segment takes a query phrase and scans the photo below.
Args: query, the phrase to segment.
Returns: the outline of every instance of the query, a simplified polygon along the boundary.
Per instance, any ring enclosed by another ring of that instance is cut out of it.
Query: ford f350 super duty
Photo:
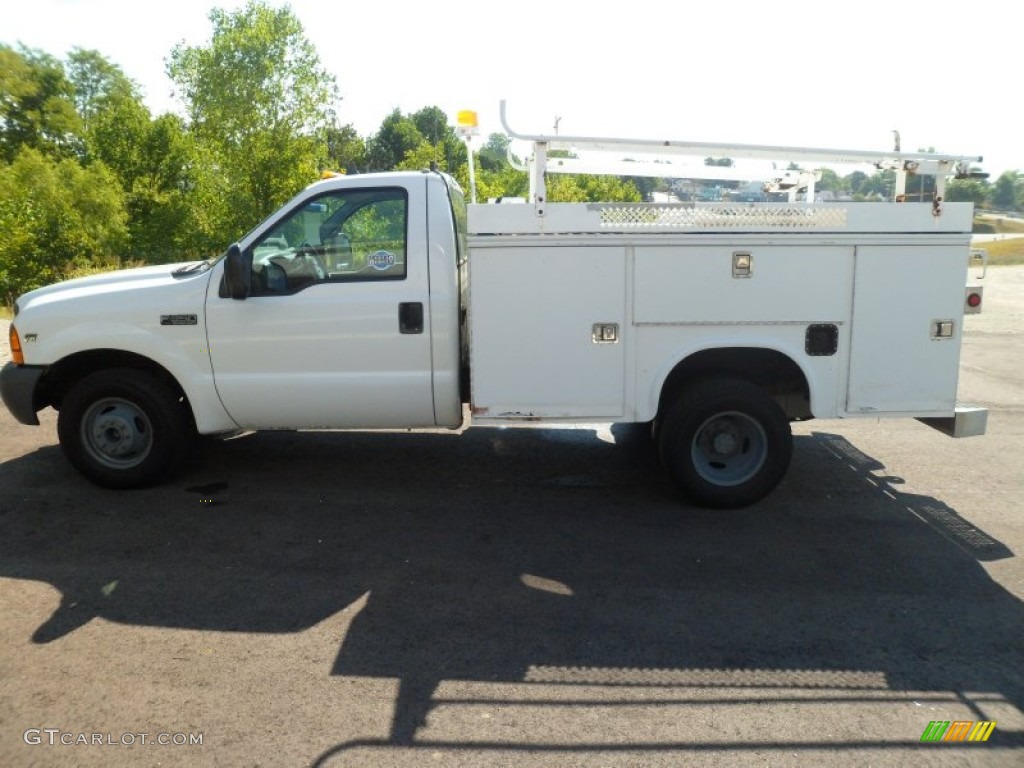
[[[652,422],[662,463],[688,499],[716,508],[749,505],[770,491],[784,475],[791,457],[790,421],[813,418],[917,417],[958,437],[985,432],[985,409],[957,406],[956,397],[963,316],[980,302],[980,289],[965,290],[973,206],[942,202],[944,177],[964,172],[972,158],[768,147],[530,136],[531,200],[523,205],[467,205],[457,184],[439,172],[407,172],[337,177],[315,182],[215,260],[115,272],[40,288],[17,299],[10,337],[14,360],[0,373],[0,390],[10,412],[23,424],[37,424],[40,408],[57,408],[60,444],[73,466],[99,485],[128,488],[154,483],[177,464],[192,435],[271,429],[461,427],[467,409],[475,422]],[[585,146],[634,154],[649,146],[682,154],[874,163],[897,171],[900,186],[913,174],[932,174],[937,192],[926,202],[814,203],[812,177],[805,201],[769,203],[547,204],[545,172],[575,169],[570,159],[548,159],[551,148]]]

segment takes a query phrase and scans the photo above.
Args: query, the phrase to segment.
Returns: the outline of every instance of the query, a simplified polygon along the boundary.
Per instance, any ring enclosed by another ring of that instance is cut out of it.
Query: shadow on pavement
[[[31,637],[36,644],[56,641],[96,617],[127,624],[208,630],[277,633],[301,631],[363,599],[328,674],[399,679],[399,692],[388,740],[339,744],[313,760],[323,766],[351,749],[426,746],[433,749],[584,750],[608,747],[420,740],[430,712],[453,701],[439,695],[439,685],[453,681],[608,687],[611,699],[630,686],[751,689],[753,699],[766,686],[800,690],[982,692],[1024,709],[1024,605],[989,577],[978,561],[1010,557],[1014,554],[937,499],[903,493],[881,465],[835,434],[798,437],[792,471],[779,489],[759,506],[728,514],[680,508],[662,477],[648,441],[637,430],[615,427],[615,440],[590,430],[476,428],[462,435],[354,433],[262,434],[208,446],[188,475],[163,488],[128,493],[104,492],[77,478],[52,447],[0,465],[0,485],[11,491],[0,505],[0,575],[52,583],[63,595],[60,607]],[[802,743],[714,745],[716,749],[880,748],[875,741],[833,745],[810,738]],[[639,739],[623,748],[638,751],[701,747]],[[1021,732],[997,728],[991,743],[1024,744]]]

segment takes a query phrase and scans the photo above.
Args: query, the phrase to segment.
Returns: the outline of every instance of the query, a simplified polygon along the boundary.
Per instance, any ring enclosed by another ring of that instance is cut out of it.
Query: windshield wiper
[[[188,264],[178,268],[172,272],[172,276],[184,276],[199,272],[211,266],[211,261],[201,261],[193,264]]]

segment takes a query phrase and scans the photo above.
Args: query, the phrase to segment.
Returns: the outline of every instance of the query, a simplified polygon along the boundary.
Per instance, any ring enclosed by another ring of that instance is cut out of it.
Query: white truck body
[[[548,142],[537,140],[533,205],[466,205],[456,184],[442,174],[409,172],[332,178],[309,186],[217,260],[175,267],[154,267],[77,280],[34,291],[18,299],[11,341],[20,351],[0,375],[0,390],[12,414],[29,425],[47,404],[60,410],[60,442],[76,467],[101,484],[128,488],[154,481],[181,453],[187,425],[202,435],[246,429],[461,427],[466,402],[475,420],[486,423],[624,421],[660,424],[660,455],[686,494],[700,503],[722,507],[747,505],[772,489],[789,465],[789,419],[913,415],[960,436],[984,432],[984,410],[957,408],[956,395],[972,215],[972,205],[871,203],[546,204],[542,168]]]
[[[800,205],[770,204],[663,206],[552,204],[541,221],[529,205],[470,207],[470,323],[474,415],[491,419],[535,418],[565,420],[649,421],[655,417],[662,386],[676,364],[703,350],[742,347],[776,350],[795,362],[808,380],[811,415],[821,418],[861,416],[948,416],[954,413],[972,211],[971,204],[948,204],[941,218],[932,216],[929,206],[874,203]],[[837,326],[839,347],[833,355],[808,355],[805,350],[806,327],[819,323]],[[595,344],[590,333],[595,323],[618,324],[621,338],[617,344]],[[750,254],[750,276],[733,277],[733,254]],[[629,214],[659,213],[656,221],[628,223]],[[935,322],[952,321],[952,334],[936,337]]]

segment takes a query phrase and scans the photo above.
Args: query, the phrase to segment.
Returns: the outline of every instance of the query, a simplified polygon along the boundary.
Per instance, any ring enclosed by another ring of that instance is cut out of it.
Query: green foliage
[[[334,125],[333,106],[338,96],[334,78],[322,68],[318,54],[289,7],[276,8],[251,0],[242,10],[230,12],[214,8],[209,17],[214,28],[211,40],[207,46],[177,46],[172,52],[167,69],[190,116],[190,129],[207,164],[205,173],[219,175],[221,179],[206,179],[210,188],[226,192],[224,203],[206,223],[215,226],[222,243],[236,238],[313,180],[327,164],[326,132]]]
[[[865,177],[856,191],[857,194],[862,195],[866,198],[891,199],[895,185],[896,175],[894,171],[887,171],[877,172],[869,177]]]
[[[1024,221],[1017,219],[998,218],[995,220],[996,224],[996,231],[1002,233],[1015,233],[1017,234],[1024,233]]]
[[[843,179],[840,178],[836,172],[831,169],[825,168],[821,170],[821,177],[816,184],[816,189],[820,191],[831,191],[835,193],[840,193],[844,191]]]
[[[862,185],[868,177],[867,174],[861,171],[854,171],[846,177],[851,194],[860,194]]]
[[[124,100],[141,104],[141,97],[136,84],[127,77],[119,67],[108,60],[99,51],[82,49],[75,47],[68,56],[67,73],[73,95],[73,101],[85,133],[89,132],[93,118],[98,114],[107,110],[112,103]]]
[[[448,125],[446,113],[437,106],[423,108],[411,114],[404,114],[398,109],[393,110],[383,121],[379,131],[367,141],[367,163],[372,170],[419,170],[435,165],[440,169],[454,174],[467,163],[465,146],[452,126]]]
[[[642,198],[636,187],[631,182],[612,176],[555,175],[547,178],[548,202],[641,202]]]
[[[494,172],[498,172],[509,166],[507,150],[511,140],[503,134],[492,133],[483,147],[476,155],[482,170]]]
[[[236,148],[260,132],[280,129],[284,123],[296,135],[313,135],[329,126],[332,106],[337,94],[334,78],[322,68],[315,48],[305,36],[301,23],[289,7],[277,8],[251,0],[242,10],[231,12],[216,8],[208,15],[214,29],[209,45],[192,47],[179,45],[172,50],[168,70],[188,111],[194,131],[213,143]]]
[[[216,254],[328,168],[354,173],[376,170],[439,168],[452,174],[466,190],[469,184],[466,146],[437,105],[406,114],[395,108],[369,138],[336,119],[337,88],[291,9],[253,0],[238,11],[211,11],[212,37],[202,46],[177,45],[170,54],[167,68],[188,115],[185,120],[169,114],[154,118],[143,103],[137,85],[98,51],[74,48],[63,62],[40,51],[0,44],[0,299],[10,302],[18,292],[64,277],[106,269],[129,260],[168,262]],[[549,201],[638,201],[667,186],[664,180],[635,177],[551,176],[547,180]],[[510,166],[507,156],[508,137],[493,133],[475,156],[478,199],[528,197],[528,175]],[[1011,209],[1024,207],[1024,174],[1007,171],[993,185],[973,178],[949,182],[946,198]],[[864,199],[890,198],[895,184],[894,172],[838,174],[825,168],[817,189]],[[930,196],[932,179],[910,178],[907,197]],[[707,157],[706,165],[732,167],[732,158]],[[373,230],[378,224],[369,210],[360,226]]]
[[[984,204],[989,194],[989,185],[983,181],[975,179],[954,179],[947,183],[945,199],[950,202],[973,202],[977,208]]]
[[[434,163],[439,170],[448,171],[449,167],[440,147],[424,139],[418,146],[408,151],[402,160],[395,166],[395,170],[418,170],[429,168]]]
[[[127,217],[122,190],[113,173],[100,162],[84,168],[73,159],[55,160],[30,147],[22,149],[10,165],[0,165],[0,296],[9,304],[22,292],[63,278],[75,270],[92,265],[116,267],[127,236]]]
[[[527,198],[529,189],[529,182],[528,175],[524,172],[516,170],[506,163],[504,167],[498,170],[489,170],[482,167],[476,167],[476,181],[478,197],[478,201],[485,202],[502,198]],[[469,191],[468,165],[463,165],[454,175],[459,184],[465,190]]]
[[[1018,237],[989,241],[979,244],[988,252],[989,264],[994,266],[1020,264],[1024,264],[1024,238]]]
[[[371,171],[382,171],[395,169],[403,162],[409,153],[419,149],[426,140],[412,119],[396,108],[384,119],[379,130],[367,143],[367,161]]]
[[[992,188],[991,201],[994,208],[1002,210],[1014,210],[1021,206],[1022,202],[1020,195],[1020,179],[1017,171],[1006,171],[997,178]]]
[[[146,139],[150,128],[151,118],[149,111],[135,95],[130,93],[121,93],[99,99],[89,107],[91,114],[86,132],[86,155],[89,160],[100,160],[115,172],[126,190],[131,190],[136,178],[144,172],[144,165],[152,159],[146,156]]]
[[[46,53],[21,47],[16,50],[0,43],[0,160],[11,162],[23,147],[31,147],[51,156],[60,158],[74,156],[80,147],[79,138],[81,124],[72,99],[74,91],[61,62]]]
[[[198,212],[197,207],[201,199],[195,178],[209,171],[200,164],[194,140],[179,117],[167,114],[154,120],[143,103],[136,87],[117,66],[109,62],[99,52],[76,49],[70,55],[68,68],[75,91],[75,100],[85,125],[85,157],[88,162],[100,161],[114,172],[125,195],[129,234],[123,256],[153,263],[183,260],[188,257],[204,255],[223,247],[222,228],[205,228],[199,218],[209,218],[211,211]],[[215,220],[223,225],[223,203],[207,199],[203,204],[222,214]]]
[[[435,149],[435,160],[446,169],[451,172],[467,162],[465,145],[456,133],[453,127],[449,125],[446,113],[437,106],[425,107],[409,116],[419,132]]]
[[[327,168],[351,174],[362,172],[366,168],[367,160],[367,149],[365,140],[360,137],[352,125],[348,124],[344,126],[333,126],[327,129],[325,136],[327,147]]]
[[[1008,218],[989,214],[985,215],[975,216],[973,232],[978,233],[1001,234],[1024,234],[1024,220],[1013,218]]]

